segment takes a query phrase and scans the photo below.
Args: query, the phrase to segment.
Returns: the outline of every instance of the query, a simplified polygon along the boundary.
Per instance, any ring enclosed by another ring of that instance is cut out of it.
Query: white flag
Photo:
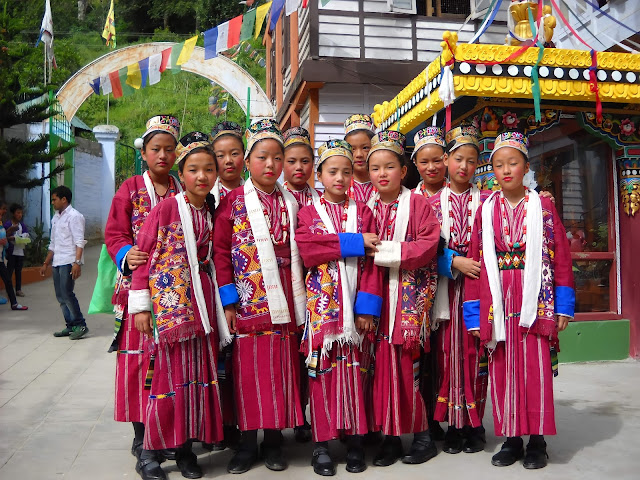
[[[154,85],[158,83],[161,78],[161,74],[160,70],[162,59],[162,55],[160,52],[159,54],[155,54],[149,57],[149,85]]]
[[[101,75],[100,78],[100,84],[102,88],[102,95],[106,95],[112,92],[112,87],[110,77],[107,73],[106,75]]]
[[[216,43],[216,54],[228,50],[228,33],[229,23],[228,21],[217,26],[218,31],[218,35]]]
[[[299,6],[301,2],[301,0],[286,0],[285,7],[285,15],[288,16],[297,11]]]
[[[41,40],[46,46],[47,59],[55,65],[55,57],[53,51],[53,26],[51,9],[50,4],[50,0],[46,0],[45,5],[45,10],[44,15],[42,21],[40,33],[36,45],[37,47]]]

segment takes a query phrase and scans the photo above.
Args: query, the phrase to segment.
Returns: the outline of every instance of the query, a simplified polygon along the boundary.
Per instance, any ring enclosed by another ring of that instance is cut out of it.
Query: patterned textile
[[[493,149],[490,156],[490,161],[495,152],[502,148],[509,147],[520,151],[527,160],[529,158],[528,149],[529,144],[528,139],[523,133],[516,131],[505,131],[496,137]]]
[[[265,139],[271,139],[275,140],[284,147],[284,142],[282,136],[282,134],[276,121],[272,119],[261,119],[251,124],[250,127],[246,130],[245,135],[247,139],[247,146],[245,152],[245,159],[248,157],[256,143]]]
[[[446,145],[442,128],[433,126],[420,129],[414,136],[414,149],[411,156],[412,160],[419,150],[426,145],[436,145],[445,149]]]
[[[305,145],[311,148],[310,134],[305,128],[301,127],[293,127],[283,132],[284,147],[286,148],[296,144]]]
[[[349,197],[355,200],[366,204],[374,194],[376,190],[371,181],[362,183],[352,179],[351,185],[349,191]]]
[[[313,204],[312,187],[307,184],[302,190],[292,190],[286,185],[289,192],[293,195],[296,200],[298,204],[299,209],[309,205]]]
[[[169,115],[159,115],[153,117],[147,121],[146,130],[142,137],[143,138],[151,133],[156,131],[169,133],[178,141],[180,129],[180,124],[177,118]]]
[[[375,134],[375,128],[371,116],[366,114],[353,114],[346,119],[344,123],[345,132],[345,136],[355,131],[362,130],[369,132],[371,134]]]
[[[211,143],[208,135],[201,132],[194,131],[187,134],[181,138],[176,148],[176,152],[177,156],[176,163],[180,163],[190,152],[198,148],[210,147]]]
[[[496,252],[497,257],[498,261],[498,269],[503,270],[520,269],[524,270],[525,264],[526,256],[524,252],[517,252],[508,251],[504,252]]]
[[[369,159],[374,152],[378,150],[389,150],[399,155],[404,155],[404,150],[406,138],[402,133],[392,130],[386,130],[377,133],[371,140],[371,148],[366,159]]]
[[[446,133],[445,139],[447,144],[447,151],[450,153],[456,149],[464,145],[470,145],[474,147],[479,151],[480,150],[479,141],[480,134],[477,128],[471,125],[462,125],[451,129],[450,131]]]
[[[219,123],[212,128],[211,135],[211,141],[212,143],[222,136],[227,135],[231,135],[236,137],[242,139],[243,135],[243,131],[241,126],[234,122],[228,121],[224,121]]]
[[[318,153],[319,159],[316,166],[316,170],[329,158],[336,156],[343,156],[349,159],[352,165],[354,162],[351,145],[347,141],[336,139],[332,139],[321,144],[318,148]]]

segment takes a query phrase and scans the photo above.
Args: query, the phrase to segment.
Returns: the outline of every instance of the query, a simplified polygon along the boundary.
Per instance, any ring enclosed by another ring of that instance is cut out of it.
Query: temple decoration
[[[534,35],[531,29],[531,25],[529,17],[529,10],[531,11],[533,19],[538,17],[538,1],[524,1],[512,0],[510,7],[509,5],[508,26],[509,32],[505,42],[507,45],[518,46],[527,42],[532,42]],[[550,5],[544,5],[542,14],[543,34],[544,43],[550,46],[556,24],[556,19],[551,14],[552,9]]]
[[[622,155],[618,160],[620,172],[620,191],[622,202],[623,211],[630,216],[634,216],[640,209],[640,147],[624,147]]]

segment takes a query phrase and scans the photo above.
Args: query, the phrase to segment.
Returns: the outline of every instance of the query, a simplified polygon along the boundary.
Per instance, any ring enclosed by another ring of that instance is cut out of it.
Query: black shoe
[[[470,430],[469,434],[464,442],[463,449],[464,453],[474,453],[478,452],[483,451],[486,441],[485,432],[483,427],[477,427]]]
[[[441,441],[445,439],[445,432],[438,421],[432,421],[430,422],[429,423],[429,430],[431,438],[434,441]]]
[[[379,451],[373,461],[373,465],[383,467],[392,465],[403,456],[403,451],[400,437],[394,436],[386,436],[384,441]]]
[[[261,445],[261,455],[264,461],[265,466],[269,469],[273,471],[282,471],[287,469],[288,464],[283,455],[281,445],[267,445],[263,442]]]
[[[138,460],[140,459],[140,455],[142,451],[143,447],[143,441],[138,439],[134,438],[132,444],[131,450],[131,454],[137,458]]]
[[[363,441],[364,445],[377,445],[383,442],[383,436],[381,431],[376,431],[374,432],[369,432],[364,435]]]
[[[524,456],[524,450],[521,438],[519,443],[518,441],[512,442],[508,441],[502,444],[500,451],[493,456],[491,462],[493,466],[504,467],[509,466],[513,464]]]
[[[225,425],[223,427],[224,438],[223,442],[214,445],[214,450],[218,450],[222,447],[221,449],[230,448],[234,450],[237,450],[241,441],[241,433],[237,426]]]
[[[454,427],[449,426],[449,427],[445,435],[445,439],[443,447],[443,452],[451,454],[456,454],[461,453],[463,449],[464,439],[460,430]]]
[[[346,460],[346,468],[347,472],[352,473],[360,473],[366,470],[365,453],[362,447],[355,446],[350,448],[347,453]]]
[[[305,418],[304,426],[299,426],[294,428],[294,437],[296,442],[301,443],[308,443],[312,438],[311,426]]]
[[[327,448],[322,446],[317,446],[314,450],[311,464],[312,464],[314,472],[318,475],[325,476],[332,476],[336,475],[336,468],[330,456]]]
[[[224,441],[223,442],[209,443],[202,442],[202,448],[210,452],[215,451],[222,451],[226,449],[226,445]]]
[[[257,448],[251,448],[240,446],[240,447],[231,459],[227,467],[227,471],[232,474],[241,474],[249,471],[258,459],[258,453]]]
[[[195,479],[200,478],[204,475],[201,468],[197,462],[197,456],[189,449],[179,449],[176,456],[176,464],[181,472],[182,476],[189,479]]]
[[[415,434],[409,453],[402,458],[402,462],[406,464],[419,464],[424,463],[438,455],[437,447],[428,434],[423,437],[427,437],[422,439],[421,434]]]
[[[176,460],[177,456],[177,449],[165,449],[159,450],[157,451],[160,458],[160,463],[161,463],[165,460]]]
[[[145,458],[137,462],[135,467],[136,471],[141,477],[144,480],[167,480],[167,477],[165,473],[158,462],[154,457],[149,458]]]
[[[543,468],[547,466],[547,459],[549,458],[546,449],[546,442],[543,441],[539,444],[534,444],[530,441],[526,449],[526,456],[525,454],[523,465],[525,469],[538,469]]]

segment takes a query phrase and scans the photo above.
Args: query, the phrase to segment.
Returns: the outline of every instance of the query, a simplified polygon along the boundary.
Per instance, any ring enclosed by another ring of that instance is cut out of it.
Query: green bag
[[[88,311],[89,314],[114,313],[114,308],[112,304],[112,298],[117,278],[117,268],[108,253],[106,246],[103,244],[98,263],[98,270],[96,282]]]

